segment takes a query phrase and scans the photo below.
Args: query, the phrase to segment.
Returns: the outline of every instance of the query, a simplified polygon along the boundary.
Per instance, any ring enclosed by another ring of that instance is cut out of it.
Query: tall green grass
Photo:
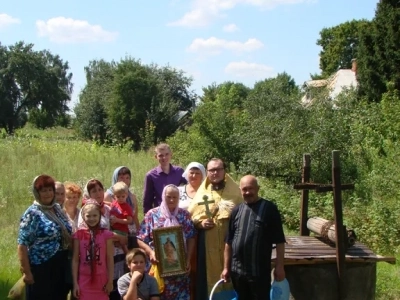
[[[110,148],[101,147],[94,144],[74,140],[70,132],[62,132],[62,136],[57,137],[60,132],[59,130],[51,132],[46,131],[40,135],[33,131],[18,131],[16,137],[0,139],[0,210],[1,214],[0,221],[0,251],[1,255],[0,270],[0,299],[6,299],[9,290],[19,277],[19,265],[16,254],[17,238],[20,217],[33,200],[31,185],[33,178],[39,174],[48,174],[60,181],[73,181],[82,186],[91,178],[98,178],[107,189],[111,183],[111,178],[115,168],[122,165],[128,166],[133,173],[132,184],[133,190],[138,197],[139,207],[141,206],[144,178],[146,172],[158,163],[150,153],[140,152],[134,153],[124,149]]]
[[[6,137],[0,138],[0,251],[1,255],[0,268],[0,299],[6,299],[9,290],[20,276],[16,252],[16,242],[20,216],[33,201],[31,190],[32,179],[39,174],[46,173],[61,181],[73,181],[83,186],[89,178],[97,178],[108,188],[111,183],[111,177],[115,168],[121,165],[129,166],[133,174],[132,183],[133,190],[138,197],[140,208],[142,197],[144,177],[147,171],[157,164],[152,153],[138,152],[134,153],[122,148],[106,148],[91,143],[79,141],[75,138],[73,131],[64,129],[57,129],[42,131],[27,128],[18,131],[15,137],[11,138]],[[400,267],[379,262],[378,267],[377,299],[400,299]],[[263,196],[275,198],[288,196],[286,191],[277,186],[265,184],[262,192]],[[293,198],[293,205],[297,206],[298,202]],[[299,209],[293,207],[293,211],[299,211]],[[296,234],[293,230],[290,234]]]

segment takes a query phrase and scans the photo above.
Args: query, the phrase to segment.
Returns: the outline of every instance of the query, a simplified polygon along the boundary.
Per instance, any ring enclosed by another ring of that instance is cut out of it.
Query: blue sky
[[[220,83],[228,80],[242,82],[251,87],[255,82],[286,71],[300,84],[309,79],[309,74],[319,71],[319,48],[316,44],[320,29],[337,25],[348,20],[365,18],[372,20],[378,0],[129,0],[98,1],[88,0],[52,1],[48,0],[14,0],[3,2],[0,8],[0,42],[4,45],[11,45],[20,40],[35,44],[36,50],[47,49],[68,61],[73,75],[74,88],[73,103],[77,101],[80,91],[85,85],[84,67],[93,59],[118,60],[128,55],[141,60],[145,63],[156,63],[160,65],[169,65],[183,70],[194,79],[193,88],[200,95],[201,88],[215,82]]]

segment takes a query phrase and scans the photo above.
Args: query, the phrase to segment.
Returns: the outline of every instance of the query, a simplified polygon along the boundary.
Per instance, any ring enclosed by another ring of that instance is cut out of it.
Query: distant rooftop
[[[313,94],[311,90],[313,88],[320,88],[327,87],[329,91],[329,96],[333,99],[337,97],[341,92],[352,87],[357,88],[358,84],[356,77],[356,72],[357,68],[356,64],[356,60],[353,60],[353,64],[352,69],[341,69],[339,70],[327,79],[319,80],[314,80],[306,81],[304,85],[305,85],[306,90],[309,89],[306,93],[301,100],[303,104],[307,105],[311,103],[313,99]]]

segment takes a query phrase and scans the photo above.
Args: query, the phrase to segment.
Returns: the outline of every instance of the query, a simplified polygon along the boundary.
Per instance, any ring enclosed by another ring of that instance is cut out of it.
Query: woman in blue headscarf
[[[114,196],[112,188],[114,184],[121,181],[125,183],[129,188],[131,184],[131,173],[130,169],[124,166],[119,166],[121,167],[116,168],[113,173],[111,186],[105,193],[104,201],[110,205],[113,200],[113,196]],[[128,199],[127,197],[127,202],[132,209],[133,213],[133,219],[134,223],[128,227],[131,233],[135,233],[139,230],[140,226],[138,219],[138,208],[137,199],[135,195],[129,189]]]

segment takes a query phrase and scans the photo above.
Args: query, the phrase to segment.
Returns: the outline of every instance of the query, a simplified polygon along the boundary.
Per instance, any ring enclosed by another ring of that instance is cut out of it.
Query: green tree
[[[391,81],[395,89],[400,89],[400,34],[400,5],[398,1],[383,0],[378,3],[374,19],[372,21],[372,26],[370,30],[361,32],[359,55],[357,58],[357,79],[359,83],[359,90],[360,96],[365,96],[370,102],[379,102],[382,96],[387,90],[387,82]]]
[[[366,20],[352,20],[333,27],[323,28],[320,32],[320,37],[317,42],[317,45],[322,47],[320,54],[320,68],[322,72],[321,76],[325,79],[340,69],[347,69],[351,68],[351,63],[352,59],[358,57],[359,34],[369,29],[370,22]]]
[[[107,121],[106,105],[111,96],[114,77],[114,70],[116,66],[116,62],[107,62],[103,60],[94,60],[89,62],[89,65],[85,67],[86,80],[87,82],[79,96],[79,101],[75,107],[74,110],[76,116],[74,126],[80,136],[87,139],[92,139],[101,143],[112,143],[112,136]]]
[[[286,73],[282,73],[273,78],[267,79],[256,83],[244,104],[245,116],[242,127],[235,135],[236,146],[243,150],[243,155],[240,163],[241,171],[245,173],[250,172],[254,174],[265,176],[282,176],[286,178],[298,177],[298,158],[301,158],[301,146],[304,141],[303,136],[306,128],[305,121],[306,117],[304,114],[306,111],[301,105],[299,100],[301,97],[300,91],[293,78]]]
[[[179,118],[183,113],[192,111],[195,103],[196,95],[190,88],[193,79],[186,76],[184,72],[167,66],[161,67],[154,64],[146,65],[130,57],[126,57],[118,62],[92,61],[86,69],[87,83],[80,96],[79,101],[75,109],[76,118],[75,123],[80,135],[86,138],[93,138],[102,143],[117,144],[132,143],[134,149],[146,148],[159,141],[164,140],[175,132],[179,124]]]
[[[203,94],[200,98],[200,101],[203,102],[207,102],[211,101],[211,102],[215,101],[217,96],[218,90],[218,86],[214,81],[212,84],[206,87],[202,87]]]
[[[156,65],[151,65],[150,70],[151,74],[155,77],[158,89],[158,95],[152,99],[150,109],[146,110],[148,120],[154,127],[153,144],[163,141],[177,130],[180,124],[179,120],[184,115],[188,114],[190,115],[194,109],[197,96],[191,88],[192,78],[186,76],[184,72],[170,67],[160,67]]]
[[[213,84],[202,91],[214,90],[209,94],[205,93],[202,98],[202,102],[198,106],[193,114],[193,123],[186,133],[181,131],[168,141],[174,148],[174,152],[177,157],[183,157],[182,165],[188,163],[188,159],[204,162],[213,157],[219,157],[230,163],[238,167],[242,155],[242,151],[235,140],[235,134],[239,129],[241,125],[243,103],[245,102],[247,97],[250,92],[249,88],[240,83],[226,82],[218,85]]]
[[[39,109],[42,112],[40,116],[45,116],[45,120],[42,127],[47,127],[55,125],[57,118],[67,113],[68,109],[67,103],[70,101],[73,85],[71,81],[72,75],[69,71],[68,63],[63,61],[58,55],[53,55],[48,50],[39,51],[35,51],[32,44],[26,44],[23,42],[19,42],[14,45],[8,47],[0,46],[0,89],[0,126],[6,130],[11,135],[14,131],[15,127],[19,127],[22,115],[32,110],[36,113]]]
[[[144,65],[138,60],[128,57],[119,62],[116,66],[112,85],[112,92],[106,106],[107,110],[107,121],[116,139],[122,142],[129,140],[133,142],[134,149],[140,149],[141,145],[147,144],[150,138],[148,134],[153,133],[153,143],[164,140],[175,132],[179,124],[178,120],[181,112],[191,111],[194,106],[196,96],[190,89],[192,79],[185,76],[184,72],[168,67],[159,67],[156,65]],[[146,143],[142,142],[144,134],[146,137]]]

